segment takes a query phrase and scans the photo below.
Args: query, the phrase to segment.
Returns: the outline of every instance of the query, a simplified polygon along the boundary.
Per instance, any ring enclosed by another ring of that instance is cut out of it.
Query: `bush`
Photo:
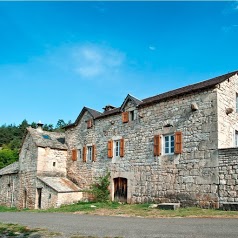
[[[105,176],[99,177],[98,182],[91,185],[91,191],[95,199],[95,201],[101,202],[105,202],[109,201],[109,198],[110,192],[108,188],[108,187],[110,184],[109,177],[110,179],[110,173],[108,172]]]

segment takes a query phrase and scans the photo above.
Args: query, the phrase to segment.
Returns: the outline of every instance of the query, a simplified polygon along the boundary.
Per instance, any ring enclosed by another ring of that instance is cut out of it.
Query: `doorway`
[[[38,204],[38,209],[41,209],[41,205],[42,195],[42,188],[37,188]]]
[[[27,208],[27,192],[28,191],[24,190],[24,203],[23,201],[24,205],[23,203],[23,208]]]
[[[118,177],[119,178],[114,178],[114,201],[125,202],[127,202],[127,180],[126,178]]]

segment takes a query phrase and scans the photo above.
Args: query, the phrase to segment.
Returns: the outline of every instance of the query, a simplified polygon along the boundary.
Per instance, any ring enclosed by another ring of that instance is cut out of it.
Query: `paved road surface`
[[[19,212],[5,212],[0,214],[0,222],[12,223],[16,223],[29,226],[30,227],[46,228],[51,231],[60,232],[66,237],[70,237],[77,234],[90,236],[103,237],[117,237],[140,238],[140,237],[147,238],[181,238],[238,238],[238,219],[213,219],[205,218],[201,219],[197,218],[161,218],[157,219],[118,217],[114,217],[90,215],[69,214],[59,213],[41,213]]]

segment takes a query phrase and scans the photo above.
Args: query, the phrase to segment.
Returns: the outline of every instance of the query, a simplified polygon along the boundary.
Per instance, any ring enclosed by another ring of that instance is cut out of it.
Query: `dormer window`
[[[135,119],[135,111],[134,110],[129,112],[130,116],[130,121],[134,121]]]
[[[87,122],[87,129],[88,129],[92,128],[93,124],[93,120],[91,119],[90,118]]]
[[[129,122],[130,121],[134,121],[136,118],[135,110],[131,110],[133,111],[127,111],[122,113],[122,122],[125,123]]]

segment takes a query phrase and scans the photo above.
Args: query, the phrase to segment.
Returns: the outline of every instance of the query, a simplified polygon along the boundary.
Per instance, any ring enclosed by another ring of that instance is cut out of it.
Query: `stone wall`
[[[217,91],[218,95],[217,97],[218,103],[218,110],[217,108],[218,116],[218,148],[230,148],[235,146],[235,130],[237,130],[238,132],[238,114],[236,111],[236,96],[238,92],[238,76],[236,75],[230,78],[230,79],[223,82],[217,87]],[[228,110],[230,107],[233,111],[234,112],[228,114]]]
[[[58,199],[58,193],[50,187],[38,179],[37,179],[36,183],[36,187],[42,189],[41,198],[41,208],[46,209],[52,207],[57,207]],[[38,209],[38,196],[36,196],[35,205],[35,209]]]
[[[65,150],[52,149],[48,147],[47,148],[43,148],[39,147],[38,150],[37,170],[37,175],[46,176],[66,176],[66,163],[67,151]]]
[[[67,175],[72,179],[78,183],[80,187],[87,187],[99,176],[105,174],[107,170],[111,172],[111,198],[115,197],[113,193],[114,189],[113,179],[117,177],[123,177],[128,179],[128,196],[126,201],[136,203],[142,202],[165,201],[180,201],[184,204],[198,204],[205,207],[211,206],[218,207],[218,199],[217,190],[218,186],[217,125],[217,89],[212,89],[165,100],[159,103],[138,109],[136,113],[136,119],[127,123],[122,123],[122,118],[121,114],[113,115],[95,120],[93,128],[87,129],[86,121],[90,118],[89,114],[85,113],[80,120],[78,125],[66,131],[66,140],[69,146],[69,154],[67,162]],[[162,140],[164,135],[177,132],[175,131],[181,131],[183,140],[183,150],[182,154],[174,155],[168,155],[154,156],[153,151],[154,135],[162,135]],[[71,150],[75,148],[79,149],[86,145],[95,145],[97,149],[97,162],[83,162],[80,158],[76,161],[72,161],[71,156]],[[115,158],[109,159],[107,156],[107,144],[109,140],[116,140],[124,138],[125,148],[124,158]],[[191,111],[191,103],[197,103],[198,107],[198,111]],[[125,110],[133,109],[132,101],[125,104]]]
[[[20,152],[19,159],[20,168],[19,179],[19,188],[18,207],[21,208],[28,208],[33,209],[35,208],[36,192],[36,181],[37,161],[38,149],[29,133],[28,133],[25,139],[22,147]]]
[[[219,152],[219,177],[220,181],[219,190],[219,199],[221,204],[224,202],[238,202],[238,148],[230,148],[228,149],[220,149]]]
[[[19,182],[19,178],[18,174],[8,174],[0,176],[0,204],[6,206],[11,207],[15,207],[17,206],[18,192]]]

